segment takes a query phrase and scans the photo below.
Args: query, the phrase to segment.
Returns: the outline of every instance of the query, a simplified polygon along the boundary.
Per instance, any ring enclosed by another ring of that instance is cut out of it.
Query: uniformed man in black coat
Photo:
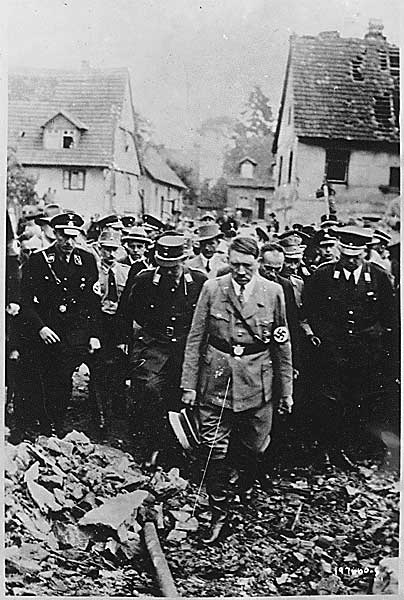
[[[24,270],[21,287],[21,303],[23,316],[27,323],[25,333],[38,360],[44,403],[49,429],[54,428],[57,432],[61,432],[67,404],[70,398],[72,385],[71,378],[74,371],[81,363],[90,361],[95,350],[100,348],[99,335],[99,317],[100,305],[98,291],[98,271],[96,261],[93,255],[84,249],[76,246],[76,239],[84,222],[80,216],[74,213],[63,213],[52,218],[51,224],[54,229],[56,238],[55,243],[44,250],[32,254]]]
[[[135,403],[134,425],[138,431],[140,440],[149,454],[151,462],[156,462],[158,451],[164,448],[167,459],[167,437],[170,433],[167,423],[168,410],[179,410],[181,394],[179,388],[185,345],[196,303],[206,276],[198,271],[189,269],[183,264],[187,257],[184,235],[167,235],[160,238],[156,244],[155,257],[157,268],[146,270],[135,277],[127,308],[126,320],[135,322],[141,327],[140,334],[135,341],[131,356],[133,395]]]
[[[364,259],[366,244],[372,237],[371,231],[353,226],[347,226],[334,230],[340,241],[341,256],[338,262],[321,265],[306,282],[303,292],[303,308],[316,342],[313,346],[313,387],[320,402],[314,417],[317,423],[317,438],[327,454],[326,460],[344,469],[351,469],[355,466],[344,451],[347,445],[357,440],[360,421],[368,423],[383,406],[383,392],[389,357],[394,350],[392,346],[392,332],[395,328],[392,285],[386,272]]]

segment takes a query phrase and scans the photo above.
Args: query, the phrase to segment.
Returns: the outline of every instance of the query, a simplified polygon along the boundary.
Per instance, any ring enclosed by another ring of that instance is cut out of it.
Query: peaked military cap
[[[392,239],[390,235],[382,230],[376,229],[373,234],[373,238],[370,243],[372,243],[376,244],[381,243],[385,245],[388,245]]]
[[[145,226],[145,230],[150,228],[156,230],[164,230],[164,223],[160,220],[152,215],[148,214],[144,214],[142,218],[143,218],[143,222]]]
[[[157,240],[155,248],[155,259],[158,265],[163,266],[175,266],[188,256],[185,250],[186,238],[182,235],[165,235]]]
[[[97,221],[97,224],[101,229],[107,227],[112,227],[116,229],[122,229],[123,227],[122,223],[118,215],[114,214],[110,214],[110,215],[105,216]]]
[[[338,240],[336,236],[328,233],[325,233],[321,238],[319,242],[319,245],[322,246],[334,245],[335,244],[339,241]]]
[[[136,224],[137,219],[136,218],[134,215],[123,215],[120,219],[124,228],[129,228],[135,226]]]
[[[50,224],[54,229],[61,231],[67,235],[77,235],[79,234],[84,223],[84,221],[81,216],[76,213],[72,212],[67,212],[56,215],[51,219]]]
[[[331,233],[335,234],[338,238],[340,242],[340,249],[343,254],[353,256],[358,255],[366,248],[366,244],[372,240],[372,230],[352,225],[350,225],[333,229]]]

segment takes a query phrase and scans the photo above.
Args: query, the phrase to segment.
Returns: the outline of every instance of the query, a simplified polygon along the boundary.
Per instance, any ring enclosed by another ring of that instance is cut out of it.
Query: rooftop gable
[[[39,165],[63,165],[108,167],[114,164],[114,133],[120,117],[125,95],[130,88],[128,70],[123,69],[85,69],[77,70],[35,69],[14,71],[9,73],[8,143],[17,149],[18,158],[22,164]],[[82,129],[79,146],[66,150],[48,150],[43,147],[43,125],[48,122],[51,115],[55,116],[61,112],[71,121],[79,124]]]
[[[350,38],[341,38],[336,31],[321,33],[317,36],[291,36],[289,53],[280,108],[274,142],[274,152],[276,150],[284,109],[286,90],[290,84],[292,91],[295,134],[300,137],[395,143],[399,143],[399,47],[387,42],[380,30],[371,29],[364,39]]]
[[[54,114],[49,118],[46,121],[41,127],[44,128],[52,121],[59,116],[63,116],[66,119],[78,129],[82,131],[84,131],[88,130],[88,126],[81,121],[81,120],[76,117],[74,117],[66,111],[64,110],[60,110]]]

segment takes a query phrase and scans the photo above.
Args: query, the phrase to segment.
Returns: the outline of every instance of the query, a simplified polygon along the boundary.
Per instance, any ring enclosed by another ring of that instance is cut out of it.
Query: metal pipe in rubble
[[[158,582],[161,592],[164,597],[171,597],[173,598],[180,597],[177,590],[168,564],[162,549],[155,525],[150,521],[146,521],[143,528],[145,544],[156,572]]]

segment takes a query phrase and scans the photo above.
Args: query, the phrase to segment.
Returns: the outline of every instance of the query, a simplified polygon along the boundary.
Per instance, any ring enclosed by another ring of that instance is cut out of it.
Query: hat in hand
[[[192,451],[195,448],[201,444],[200,440],[197,422],[191,409],[184,408],[179,412],[169,411],[168,416],[170,424],[178,441],[184,450],[188,452]]]

